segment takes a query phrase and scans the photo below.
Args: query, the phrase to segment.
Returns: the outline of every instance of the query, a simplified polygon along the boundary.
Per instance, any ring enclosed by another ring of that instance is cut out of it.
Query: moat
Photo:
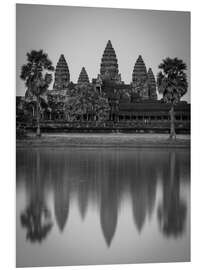
[[[17,148],[16,158],[17,166],[16,174],[17,200],[16,218],[17,226],[16,236],[17,266],[41,266],[122,263],[161,262],[184,261],[190,261],[190,148],[177,149],[139,148],[100,148],[77,147],[57,148],[53,147],[42,148]]]

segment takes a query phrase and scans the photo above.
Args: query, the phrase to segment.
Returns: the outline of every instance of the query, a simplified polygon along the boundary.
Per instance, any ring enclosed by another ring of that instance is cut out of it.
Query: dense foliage
[[[70,121],[79,120],[77,119],[84,120],[93,120],[102,121],[107,119],[110,108],[109,107],[108,101],[104,94],[99,93],[99,92],[92,87],[90,83],[84,83],[86,84],[77,85],[76,87],[69,91],[69,93],[65,103],[65,110],[66,118]]]

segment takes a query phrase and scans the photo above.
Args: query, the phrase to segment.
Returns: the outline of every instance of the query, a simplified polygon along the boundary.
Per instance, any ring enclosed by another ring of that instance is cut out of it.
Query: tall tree
[[[20,74],[21,79],[25,81],[25,84],[27,88],[27,92],[36,99],[36,110],[37,126],[37,130],[36,135],[39,136],[41,135],[40,128],[40,109],[41,99],[46,92],[52,80],[52,75],[51,73],[47,73],[47,71],[54,71],[54,66],[53,68],[52,63],[49,59],[47,54],[42,51],[44,50],[35,51],[37,50],[32,50],[31,52],[27,53],[27,62],[24,66],[23,64],[21,71],[21,76]]]
[[[176,136],[175,129],[175,125],[174,106],[179,102],[181,98],[187,91],[188,86],[187,79],[185,71],[186,69],[186,65],[181,59],[175,58],[167,58],[163,60],[163,61],[159,66],[159,67],[162,71],[159,72],[157,76],[157,84],[159,92],[159,93],[163,94],[163,100],[171,105],[170,114],[171,125],[170,126],[170,138],[175,140]]]

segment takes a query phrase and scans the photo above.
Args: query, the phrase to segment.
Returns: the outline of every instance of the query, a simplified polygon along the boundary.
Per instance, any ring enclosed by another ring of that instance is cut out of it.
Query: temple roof
[[[87,73],[84,67],[83,66],[78,79],[78,84],[89,83],[89,78]]]
[[[146,67],[141,55],[139,55],[138,59],[137,59],[135,64],[134,67],[132,77],[132,81],[135,82],[138,80],[146,81],[147,77],[147,72]]]
[[[105,48],[101,61],[100,74],[104,76],[104,75],[109,76],[110,79],[115,79],[118,75],[119,71],[118,70],[118,66],[116,54],[114,49],[110,40],[109,40]]]
[[[61,54],[56,66],[55,72],[55,76],[54,87],[53,85],[54,90],[59,90],[66,89],[70,81],[70,75],[68,66],[65,58],[63,54]]]
[[[156,83],[155,78],[153,72],[151,68],[150,67],[147,74],[148,78],[148,82],[150,86],[150,98],[155,100],[156,99],[157,99],[156,87]]]

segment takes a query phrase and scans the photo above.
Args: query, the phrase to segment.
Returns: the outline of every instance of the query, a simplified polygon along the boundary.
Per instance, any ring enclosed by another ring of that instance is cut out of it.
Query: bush
[[[17,126],[16,129],[16,139],[23,139],[27,137],[27,133],[25,129],[25,127],[21,126]]]

